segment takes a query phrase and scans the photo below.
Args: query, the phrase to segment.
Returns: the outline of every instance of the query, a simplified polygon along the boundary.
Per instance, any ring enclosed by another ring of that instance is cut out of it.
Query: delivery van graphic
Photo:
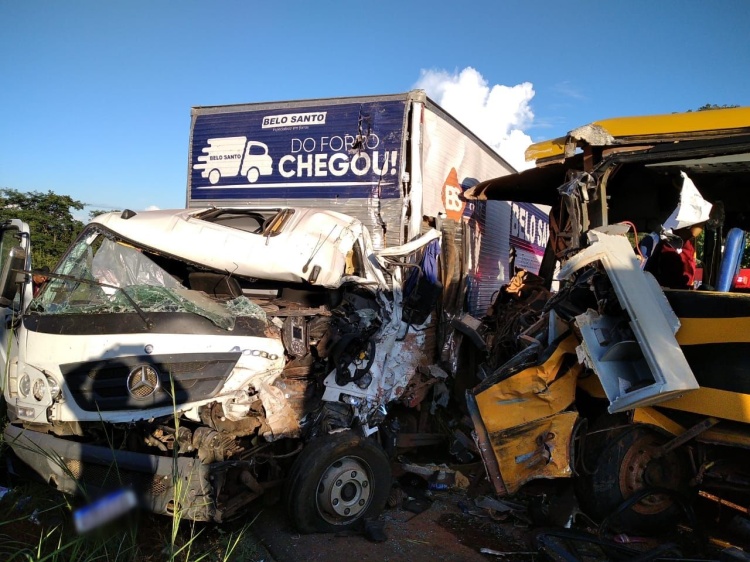
[[[268,148],[266,144],[255,141],[248,141],[246,136],[207,139],[208,145],[202,149],[203,155],[197,157],[198,163],[193,166],[193,170],[202,170],[201,177],[207,178],[212,185],[217,184],[222,177],[233,177],[239,175],[246,177],[249,183],[255,183],[261,175],[271,175],[273,160],[268,154]]]

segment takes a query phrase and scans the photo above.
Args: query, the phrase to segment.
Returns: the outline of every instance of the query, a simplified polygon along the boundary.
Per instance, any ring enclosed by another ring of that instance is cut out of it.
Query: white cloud
[[[414,87],[426,90],[429,97],[473,131],[476,135],[493,148],[512,165],[519,170],[530,168],[534,164],[525,162],[524,151],[531,143],[531,137],[523,131],[532,125],[534,115],[529,104],[535,94],[532,83],[526,82],[514,86],[496,85],[489,87],[487,80],[474,68],[468,67],[458,72],[450,73],[443,70],[422,70],[420,78]]]
[[[160,210],[160,207],[159,207],[155,205],[149,205],[143,210],[147,211]]]

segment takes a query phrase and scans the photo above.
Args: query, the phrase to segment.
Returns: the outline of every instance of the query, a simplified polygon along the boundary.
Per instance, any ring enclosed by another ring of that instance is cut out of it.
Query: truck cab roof
[[[245,207],[221,208],[212,207],[188,209],[135,212],[131,211],[108,213],[95,218],[93,222],[110,230],[125,241],[150,250],[233,275],[289,282],[302,282],[334,288],[351,278],[375,284],[383,284],[383,278],[366,257],[372,252],[368,234],[358,219],[325,209],[280,207]]]

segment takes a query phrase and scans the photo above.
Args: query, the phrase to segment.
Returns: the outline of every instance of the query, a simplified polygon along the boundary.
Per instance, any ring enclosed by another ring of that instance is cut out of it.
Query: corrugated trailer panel
[[[468,297],[469,307],[469,313],[476,317],[482,317],[491,303],[494,296],[501,286],[508,283],[512,274],[509,270],[509,239],[511,208],[511,204],[503,201],[488,201],[483,204],[485,208],[481,216],[479,228],[481,232],[480,241],[481,245],[476,262],[477,267],[473,271],[470,277]]]
[[[486,179],[506,175],[515,171],[496,152],[469,133],[452,118],[434,106],[427,106],[424,111],[423,122],[423,166],[424,188],[423,200],[424,214],[429,216],[444,212],[450,220],[469,221],[471,240],[463,246],[469,249],[467,278],[469,313],[481,315],[490,303],[491,297],[503,282],[507,282],[508,236],[510,217],[509,204],[504,202],[478,203],[466,203],[460,196],[463,191]]]

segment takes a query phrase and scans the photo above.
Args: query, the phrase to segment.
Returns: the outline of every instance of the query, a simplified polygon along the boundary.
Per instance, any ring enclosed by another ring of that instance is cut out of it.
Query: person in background
[[[33,297],[37,296],[48,279],[47,275],[50,271],[48,266],[44,266],[32,275],[33,291]]]
[[[697,265],[695,241],[702,231],[704,224],[708,220],[712,205],[704,200],[692,181],[683,171],[682,174],[683,182],[678,206],[662,226],[662,231],[643,269],[653,274],[661,286],[674,289],[693,289]]]

